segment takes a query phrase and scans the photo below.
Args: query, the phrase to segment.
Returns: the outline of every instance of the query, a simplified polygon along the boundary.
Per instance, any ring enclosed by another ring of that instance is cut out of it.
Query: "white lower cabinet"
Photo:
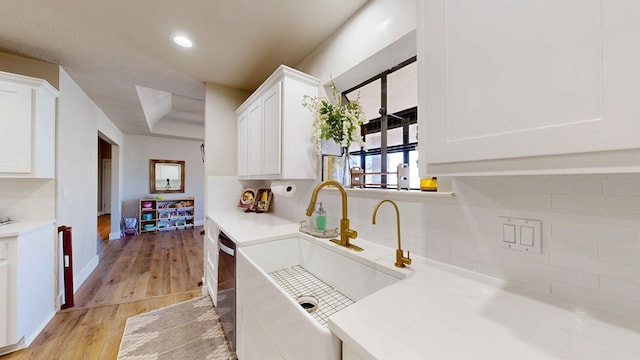
[[[205,226],[206,226],[204,246],[205,277],[204,284],[215,306],[217,306],[218,285],[219,247],[218,243],[219,229],[211,219],[207,217]]]
[[[28,346],[45,327],[55,314],[55,277],[54,273],[55,241],[54,223],[48,223],[28,230],[21,231],[17,236],[0,236],[0,303],[0,355]]]
[[[11,272],[10,268],[11,264],[8,258],[8,251],[9,241],[0,241],[0,294],[4,294],[0,298],[0,348],[14,342],[15,334],[11,334],[10,329],[14,328],[9,323],[9,296],[10,286],[9,277]]]
[[[0,177],[29,178],[54,178],[55,172],[55,130],[57,90],[44,80],[4,72],[0,72]]]
[[[238,322],[238,333],[237,354],[239,359],[254,360],[284,360],[270,338],[267,332],[262,326],[260,321],[251,308],[243,302],[238,304],[238,312],[242,314]]]
[[[640,76],[640,49],[628,45],[635,42],[640,25],[635,14],[640,13],[640,5],[637,1],[583,0],[511,2],[420,0],[418,11],[418,72],[420,168],[422,176],[515,173],[553,173],[638,172],[640,167],[637,160],[640,153],[640,111],[636,94]]]
[[[342,345],[342,360],[365,360],[365,358],[361,356],[351,347],[343,342]]]

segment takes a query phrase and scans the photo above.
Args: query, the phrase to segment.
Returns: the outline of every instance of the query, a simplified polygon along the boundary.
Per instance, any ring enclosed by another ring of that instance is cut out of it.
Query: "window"
[[[369,120],[369,124],[362,126],[362,133],[367,147],[366,151],[354,143],[349,150],[352,158],[359,160],[359,164],[366,173],[383,173],[378,175],[369,175],[365,177],[366,188],[397,188],[397,175],[385,175],[385,173],[396,173],[398,165],[404,163],[409,164],[410,174],[410,188],[419,190],[420,184],[417,163],[418,156],[417,141],[417,69],[416,56],[388,70],[381,73],[355,87],[343,92],[343,96],[347,101],[358,99],[366,116]]]

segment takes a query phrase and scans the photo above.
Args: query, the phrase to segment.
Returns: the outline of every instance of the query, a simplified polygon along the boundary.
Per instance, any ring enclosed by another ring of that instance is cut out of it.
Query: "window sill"
[[[400,190],[400,191],[392,189],[388,190],[374,189],[346,188],[345,189],[349,197],[374,198],[387,198],[408,200],[411,199],[436,198],[451,198],[455,197],[455,192],[433,191],[405,190]],[[326,190],[338,191],[335,187],[327,187]]]

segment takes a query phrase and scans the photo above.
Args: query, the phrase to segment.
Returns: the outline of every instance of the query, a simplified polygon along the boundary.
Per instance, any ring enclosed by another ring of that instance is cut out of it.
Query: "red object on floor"
[[[63,232],[63,244],[64,278],[64,303],[61,307],[61,309],[66,309],[74,306],[73,278],[72,259],[72,228],[68,226],[58,226],[58,233]]]

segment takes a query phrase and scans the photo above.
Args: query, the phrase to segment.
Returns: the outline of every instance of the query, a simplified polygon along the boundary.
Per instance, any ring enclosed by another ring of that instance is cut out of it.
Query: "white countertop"
[[[501,280],[412,255],[412,266],[402,271],[407,274],[406,278],[363,299],[329,318],[329,327],[344,343],[364,359],[380,359],[489,360],[531,360],[560,359],[567,360],[638,359],[640,355],[640,322],[600,312],[586,313],[572,309],[571,304],[548,296],[509,287],[507,283]],[[240,247],[297,232],[299,225],[269,214],[261,214],[234,212],[221,212],[208,214]],[[380,256],[380,245],[371,245],[367,256],[367,241],[356,238],[355,242],[364,247],[363,256],[385,267],[394,260],[394,249],[388,248],[389,256]]]
[[[244,212],[239,210],[237,211],[225,211],[208,213],[207,216],[217,224],[221,231],[231,238],[235,242],[237,246],[244,246],[282,236],[288,234],[297,233],[299,227],[299,223],[295,223],[268,213],[264,213]]]
[[[55,223],[55,220],[43,220],[39,221],[16,221],[9,224],[0,226],[0,238],[9,237],[15,237],[38,229],[44,226],[50,225]]]

